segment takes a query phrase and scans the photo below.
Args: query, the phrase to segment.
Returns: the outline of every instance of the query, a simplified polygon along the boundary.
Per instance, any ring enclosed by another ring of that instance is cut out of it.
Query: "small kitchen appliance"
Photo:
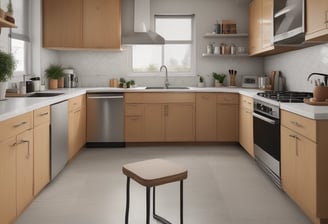
[[[257,81],[258,77],[256,76],[244,75],[242,78],[242,85],[240,85],[244,88],[257,88],[258,86]]]
[[[74,88],[78,87],[78,78],[73,69],[64,69],[65,76],[64,81],[64,87],[67,88]]]

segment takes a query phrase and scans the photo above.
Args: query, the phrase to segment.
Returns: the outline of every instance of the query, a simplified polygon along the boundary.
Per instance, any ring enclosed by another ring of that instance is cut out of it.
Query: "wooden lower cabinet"
[[[34,137],[33,135],[34,141],[34,196],[38,194],[50,181],[50,105],[42,108],[38,109],[33,112],[34,118]]]
[[[254,157],[254,149],[253,130],[253,114],[252,116],[253,108],[253,99],[250,97],[245,96],[241,95],[240,97],[239,112],[239,142],[244,149],[253,157]]]
[[[21,214],[26,207],[33,199],[33,157],[34,153],[33,146],[33,129],[30,129],[17,136],[17,172],[16,176],[17,180],[17,215]]]
[[[216,130],[217,126],[216,117],[217,117],[216,108],[216,93],[197,93],[196,96],[196,131],[196,141],[203,142],[213,142],[217,140]]]
[[[313,221],[316,216],[316,144],[305,137],[283,126],[281,128],[281,171],[282,185],[284,190],[304,211]]]
[[[16,137],[12,137],[2,141],[0,141],[0,222],[5,224],[13,222],[16,217],[16,147]]]
[[[234,142],[239,140],[238,137],[238,131],[239,133],[238,126],[238,105],[225,105],[217,104],[217,141],[224,142]]]
[[[186,104],[188,103],[177,103],[175,104],[169,104],[165,105],[165,137],[166,141],[173,142],[183,141],[186,142],[193,141],[195,140],[194,127],[194,104],[192,103]]]
[[[86,142],[86,106],[85,95],[81,95],[81,96],[76,97],[69,100],[69,129],[68,127],[69,133],[68,141],[69,147],[69,159],[72,159],[79,151],[84,145]]]
[[[126,101],[125,106],[125,138],[126,142],[177,142],[194,141],[195,137],[194,118],[195,115],[194,96],[193,92],[189,94],[183,93],[126,93],[125,98]]]
[[[306,40],[308,41],[327,42],[328,40],[328,1],[326,0],[307,0],[306,3]]]

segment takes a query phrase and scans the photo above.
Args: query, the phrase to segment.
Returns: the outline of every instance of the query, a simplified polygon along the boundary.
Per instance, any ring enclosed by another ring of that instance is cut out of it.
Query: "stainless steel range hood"
[[[128,45],[143,44],[164,44],[165,40],[162,36],[150,30],[150,0],[122,0],[122,29],[123,33],[122,38],[122,44]]]

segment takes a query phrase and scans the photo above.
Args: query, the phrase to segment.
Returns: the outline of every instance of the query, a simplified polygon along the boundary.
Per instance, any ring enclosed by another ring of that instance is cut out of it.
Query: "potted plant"
[[[199,79],[198,81],[198,85],[197,83],[198,87],[204,87],[205,83],[204,84],[204,79],[201,75],[197,75]]]
[[[215,87],[219,87],[223,86],[223,83],[226,76],[225,74],[220,74],[213,72],[212,75],[213,73],[213,77],[215,81]]]
[[[134,88],[135,86],[135,82],[136,81],[132,80],[130,82],[130,88]]]
[[[124,78],[120,78],[119,82],[120,80],[119,87],[122,88],[127,88],[127,84],[125,79]]]
[[[4,52],[0,50],[0,100],[4,100],[5,98],[6,91],[7,87],[7,81],[11,78],[14,71],[16,67],[16,63],[12,54]]]
[[[64,69],[59,65],[51,65],[45,70],[46,74],[46,75],[49,81],[49,89],[63,88],[64,86],[64,75],[65,77]]]

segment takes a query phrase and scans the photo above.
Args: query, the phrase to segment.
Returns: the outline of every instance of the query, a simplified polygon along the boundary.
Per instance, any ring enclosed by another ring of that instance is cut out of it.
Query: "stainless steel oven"
[[[277,186],[281,188],[280,173],[280,103],[302,103],[304,99],[313,97],[313,93],[303,92],[296,92],[288,91],[284,92],[274,91],[265,91],[257,94],[254,98],[253,126],[254,136],[254,152],[256,160],[260,166],[272,179]]]
[[[280,118],[279,107],[259,100],[254,99],[253,125],[254,129],[254,148],[255,158],[258,163],[263,170],[270,176],[276,185],[280,187]]]

